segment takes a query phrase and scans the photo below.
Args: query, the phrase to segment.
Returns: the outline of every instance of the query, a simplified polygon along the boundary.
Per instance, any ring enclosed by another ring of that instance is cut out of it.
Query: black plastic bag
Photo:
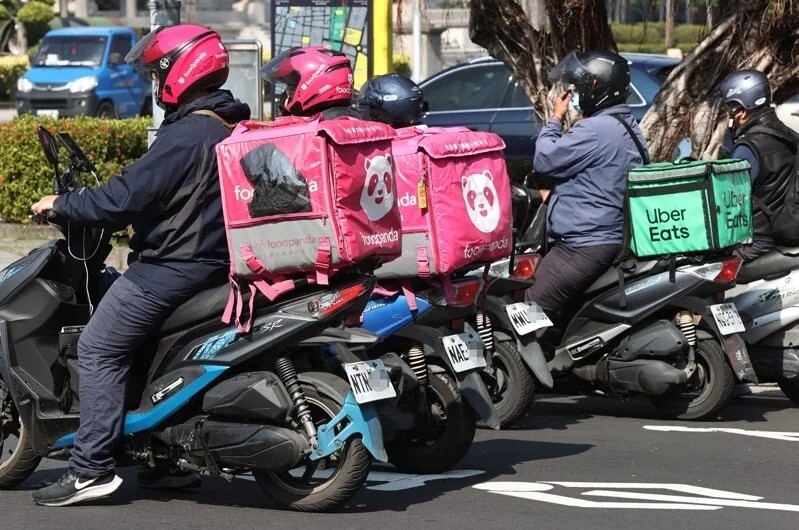
[[[289,158],[273,144],[265,144],[246,154],[240,161],[243,171],[254,187],[253,197],[249,207],[250,217],[259,217],[283,214],[307,212],[312,212],[308,187],[306,178],[294,167]]]

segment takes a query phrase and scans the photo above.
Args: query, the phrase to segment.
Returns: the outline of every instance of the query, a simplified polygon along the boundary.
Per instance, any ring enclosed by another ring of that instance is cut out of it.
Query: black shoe
[[[159,466],[154,467],[156,468],[142,470],[138,474],[137,479],[140,487],[152,489],[195,489],[200,487],[201,483],[199,475],[194,472]]]
[[[113,471],[103,476],[91,478],[82,477],[70,470],[61,477],[56,483],[36,491],[32,494],[35,504],[42,506],[56,507],[67,506],[108,496],[115,492],[122,483],[122,479],[116,475]]]

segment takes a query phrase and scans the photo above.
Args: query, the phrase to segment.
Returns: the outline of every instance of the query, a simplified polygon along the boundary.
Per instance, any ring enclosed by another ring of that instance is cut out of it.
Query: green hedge
[[[0,56],[0,101],[8,101],[15,87],[17,79],[27,70],[29,63],[27,56],[20,56],[9,55],[5,56]]]
[[[24,116],[0,125],[0,179],[0,219],[6,221],[27,222],[31,205],[42,196],[52,193],[53,170],[47,163],[38,140],[37,127],[41,124],[52,132],[69,132],[97,167],[100,180],[105,181],[119,173],[121,169],[143,155],[147,148],[147,128],[151,123],[151,118],[138,118],[122,120],[112,120],[84,117],[57,120],[30,116]]]
[[[650,22],[645,24],[641,23],[635,24],[621,24],[615,23],[611,25],[611,29],[620,51],[629,52],[654,53],[662,53],[666,51],[665,40],[665,24],[661,22]],[[673,34],[677,47],[686,52],[692,50],[704,37],[708,33],[705,25],[676,25]]]

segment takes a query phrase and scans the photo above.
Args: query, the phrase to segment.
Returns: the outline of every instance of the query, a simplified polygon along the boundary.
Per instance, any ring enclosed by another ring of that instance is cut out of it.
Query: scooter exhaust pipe
[[[618,361],[603,359],[595,365],[580,366],[571,370],[574,375],[588,382],[614,389],[622,389],[652,396],[663,394],[673,385],[685,384],[687,380],[686,373],[664,362],[650,359],[627,361]]]

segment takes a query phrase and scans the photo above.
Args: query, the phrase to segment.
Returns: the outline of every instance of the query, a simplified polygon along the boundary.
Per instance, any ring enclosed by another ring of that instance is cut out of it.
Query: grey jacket
[[[549,201],[547,220],[549,236],[552,241],[561,241],[575,247],[622,243],[623,207],[628,171],[632,168],[641,165],[643,161],[635,144],[625,129],[612,115],[619,115],[633,130],[646,150],[647,144],[627,104],[606,108],[587,118],[579,121],[564,135],[560,121],[552,118],[542,129],[537,139],[534,167],[538,173],[554,178],[555,182]]]

